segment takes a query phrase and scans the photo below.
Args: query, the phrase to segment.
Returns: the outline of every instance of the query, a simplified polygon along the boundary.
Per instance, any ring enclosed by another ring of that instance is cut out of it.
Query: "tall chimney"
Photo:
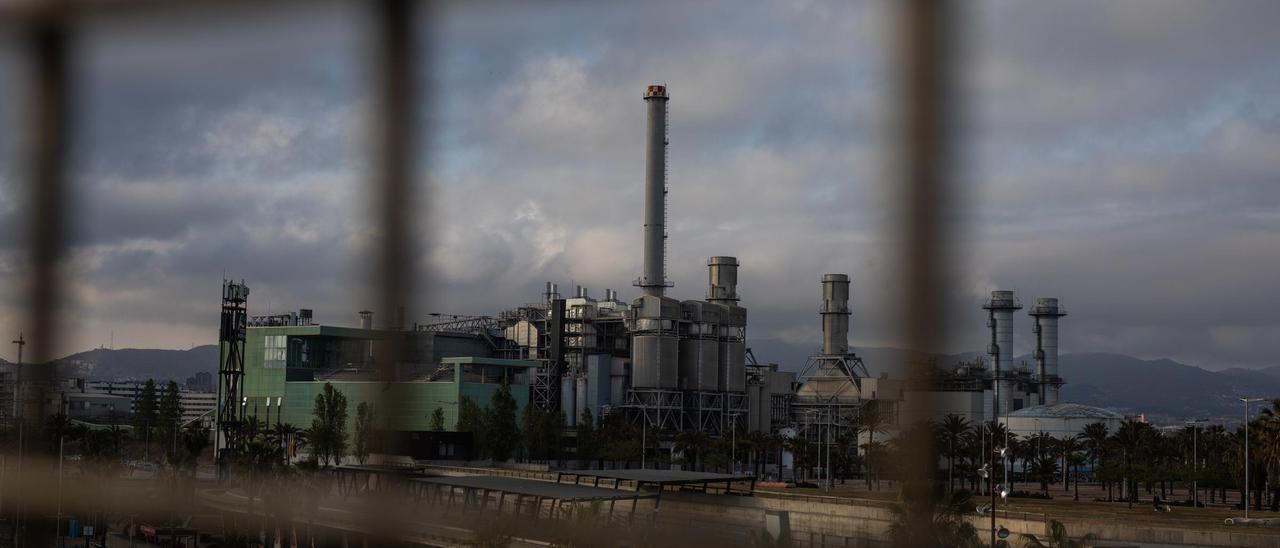
[[[1038,379],[1040,390],[1040,404],[1058,404],[1060,387],[1063,383],[1058,374],[1058,322],[1059,318],[1068,314],[1059,305],[1057,298],[1043,298],[1037,298],[1035,306],[1028,312],[1034,319],[1034,331],[1037,343],[1035,357],[1038,367]]]
[[[1000,406],[995,413],[1006,413],[1012,411],[1014,383],[1010,379],[1013,369],[1013,312],[1022,308],[1013,291],[1003,290],[991,291],[991,299],[982,307],[989,311],[988,325],[991,330],[992,342],[989,349],[995,377],[996,400]],[[998,415],[991,420],[999,420]]]
[[[848,331],[850,314],[848,306],[850,280],[846,274],[824,274],[822,278],[823,302],[821,311],[823,330],[823,341],[822,354],[828,356],[844,355],[848,353]]]
[[[669,99],[664,85],[649,85],[644,95],[647,112],[645,178],[644,248],[642,274],[636,285],[641,287],[644,295],[663,296],[667,283],[665,279],[665,209],[666,191],[667,103]]]

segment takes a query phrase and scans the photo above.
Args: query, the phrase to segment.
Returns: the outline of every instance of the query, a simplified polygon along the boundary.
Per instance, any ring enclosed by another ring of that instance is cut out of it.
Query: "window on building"
[[[287,337],[282,335],[276,336],[268,336],[264,337],[264,347],[263,368],[284,368],[287,360]]]

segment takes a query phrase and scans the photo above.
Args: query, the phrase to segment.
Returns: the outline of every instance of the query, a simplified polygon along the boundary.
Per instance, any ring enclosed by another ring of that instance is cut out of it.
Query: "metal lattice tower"
[[[233,457],[240,444],[241,414],[243,409],[241,405],[241,384],[244,374],[245,346],[247,323],[247,300],[249,289],[246,284],[223,280],[219,344],[220,350],[219,379],[219,394],[217,414],[217,430],[215,440],[215,449],[221,472]]]

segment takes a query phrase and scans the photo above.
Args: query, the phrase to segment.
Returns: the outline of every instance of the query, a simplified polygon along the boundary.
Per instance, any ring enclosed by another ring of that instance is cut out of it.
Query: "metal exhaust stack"
[[[736,304],[739,300],[736,290],[737,280],[737,272],[739,264],[735,257],[723,256],[712,256],[708,261],[709,286],[707,300],[712,303],[729,305]]]
[[[663,296],[667,283],[665,279],[665,224],[667,121],[667,103],[669,99],[664,85],[649,85],[644,95],[648,115],[646,141],[644,239],[642,276],[637,282],[644,295]]]
[[[982,307],[989,311],[988,326],[991,330],[991,344],[989,348],[993,369],[994,386],[996,393],[994,399],[999,405],[992,420],[999,420],[1000,408],[1006,413],[1011,411],[1013,383],[1007,378],[1013,367],[1013,312],[1022,308],[1013,291],[1003,290],[996,290],[991,292],[991,299]]]
[[[1059,391],[1063,382],[1058,374],[1059,355],[1058,350],[1058,319],[1068,314],[1060,307],[1057,298],[1043,298],[1037,298],[1035,306],[1028,312],[1034,319],[1033,331],[1036,335],[1037,343],[1035,357],[1038,366],[1039,396],[1042,404],[1055,404],[1059,402]]]
[[[822,317],[823,340],[822,353],[827,356],[848,355],[848,333],[850,312],[848,306],[850,281],[847,274],[824,274],[822,278],[823,304],[820,313]]]

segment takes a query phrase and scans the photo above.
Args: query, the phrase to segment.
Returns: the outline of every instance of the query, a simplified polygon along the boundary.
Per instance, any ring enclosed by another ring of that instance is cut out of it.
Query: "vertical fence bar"
[[[954,67],[949,32],[954,24],[954,10],[949,1],[915,0],[904,6],[897,51],[900,56],[900,139],[897,163],[902,195],[901,233],[906,237],[901,259],[902,277],[906,282],[905,310],[898,327],[901,338],[910,349],[927,352],[937,351],[943,339],[945,324],[941,301],[948,261],[944,222],[948,199],[948,175],[952,164],[948,130],[956,107],[950,95],[950,74]],[[932,437],[925,429],[908,426],[905,433],[904,478],[911,478],[902,485],[908,530],[921,533],[934,531],[936,503],[933,478],[938,461]],[[907,364],[907,378],[922,379],[933,365],[923,361],[913,361]],[[936,542],[937,534],[914,538],[910,541]],[[938,409],[935,401],[925,401],[926,410]]]

